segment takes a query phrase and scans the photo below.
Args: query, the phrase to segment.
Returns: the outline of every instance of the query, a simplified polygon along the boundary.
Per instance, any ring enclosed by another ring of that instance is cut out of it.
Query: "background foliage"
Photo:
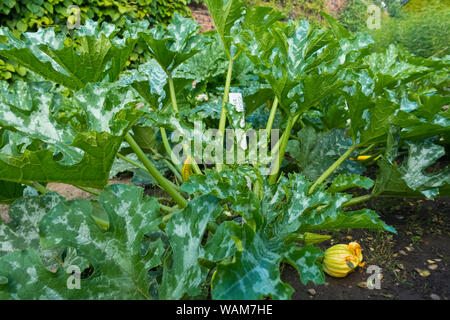
[[[174,14],[177,12],[185,16],[191,14],[187,6],[189,0],[138,0],[134,1],[120,0],[8,0],[0,1],[0,25],[9,27],[18,36],[23,32],[30,31],[34,31],[42,27],[48,26],[65,27],[68,18],[71,14],[69,8],[74,5],[80,7],[82,24],[87,19],[93,19],[97,21],[105,21],[113,23],[119,27],[123,27],[127,18],[132,21],[141,20],[148,20],[151,24],[160,23],[169,23]],[[5,61],[0,58],[0,80],[4,79],[19,78],[24,76],[26,72],[24,68],[10,62]],[[131,58],[137,59],[137,55]]]
[[[326,7],[326,1],[320,0],[245,0],[244,2],[249,6],[262,5],[271,7],[276,8],[285,14],[287,17],[299,20],[302,19],[307,19],[311,21],[319,22],[323,22],[323,17],[318,13],[321,11],[325,11]]]
[[[378,44],[378,48],[382,49],[387,47],[392,43],[401,45],[413,54],[424,57],[437,56],[444,56],[449,53],[448,44],[450,39],[448,32],[442,32],[449,29],[450,13],[449,0],[408,1],[408,2],[397,0],[392,0],[388,1],[383,1],[384,5],[380,30],[369,30],[373,38]],[[349,0],[344,9],[339,15],[339,21],[348,29],[353,32],[362,31],[367,31],[366,22],[368,18],[367,9],[367,5],[361,0]],[[376,0],[371,2],[381,7],[381,1]]]

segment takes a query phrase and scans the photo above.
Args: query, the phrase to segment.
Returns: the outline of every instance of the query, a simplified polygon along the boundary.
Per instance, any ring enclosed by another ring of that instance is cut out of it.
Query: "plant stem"
[[[376,144],[372,144],[365,149],[358,153],[361,155],[365,155],[365,153],[366,153],[372,149],[375,145]]]
[[[160,209],[165,212],[170,213],[172,213],[177,211],[180,209],[177,206],[173,207],[166,206],[161,204],[158,205],[160,205]]]
[[[168,141],[167,135],[165,130],[166,129],[161,127],[160,130],[163,143],[165,149],[171,161],[175,164],[178,171],[181,172],[181,166],[175,158],[174,158],[172,150]],[[179,112],[176,99],[176,95],[174,87],[173,79],[171,75],[172,74],[168,74],[168,78],[170,94],[172,105],[172,107],[176,114],[180,113]]]
[[[160,130],[163,143],[165,149],[170,159],[175,165],[175,166],[179,173],[180,171],[181,173],[181,165],[179,164],[178,163],[177,159],[175,159],[171,148],[169,143],[168,140],[165,128],[162,128],[161,126]]]
[[[133,165],[145,171],[148,169],[139,163],[133,160],[126,157],[119,153],[117,153],[117,157]]]
[[[175,164],[178,171],[181,172],[181,165],[176,163],[178,163],[174,157],[169,143],[167,137],[166,133],[164,128],[160,128],[164,146],[172,162]],[[174,110],[177,114],[179,113],[176,99],[176,95],[173,82],[173,79],[169,73],[168,77],[170,93],[172,104]],[[196,174],[203,174],[194,159],[191,166]],[[183,149],[186,154],[187,152],[187,147],[184,143],[183,145]]]
[[[354,144],[325,171],[314,183],[310,188],[308,194],[311,194],[317,186],[327,179],[339,166],[342,162],[346,160],[348,156],[360,145]]]
[[[195,174],[203,174],[203,173],[196,162],[194,158],[192,156],[191,161],[191,165],[193,170]]]
[[[147,172],[148,172],[147,168],[139,163],[133,160],[126,157],[119,153],[117,153],[117,157],[139,168]],[[168,161],[164,159],[163,160],[169,168],[180,181],[181,181],[181,176],[174,166]],[[175,188],[179,191],[178,185],[177,187],[175,184]]]
[[[283,160],[288,141],[289,139],[290,133],[295,122],[295,117],[289,116],[288,121],[285,131],[282,136],[281,141],[279,145],[279,150],[277,150],[277,158],[272,169],[268,180],[269,184],[273,184],[276,183],[282,160]]]
[[[225,89],[222,104],[221,111],[221,115],[219,123],[218,136],[219,142],[221,147],[223,147],[224,135],[227,116],[226,104],[228,101],[228,99],[230,88],[232,72],[233,63],[233,59],[230,59],[229,62],[227,75],[226,80]],[[216,167],[218,172],[222,171],[223,165],[222,163],[217,163]]]
[[[275,96],[271,109],[269,117],[266,128],[267,133],[268,137],[270,137],[271,131],[276,113],[278,104],[278,98]]]
[[[168,167],[176,177],[179,181],[182,181],[182,179],[181,175],[175,166],[171,165],[173,164],[168,161],[169,160],[163,159],[163,161]]]
[[[272,154],[278,152],[278,150],[280,146],[281,141],[284,139],[286,134],[290,136],[290,132],[288,132],[285,130],[282,135],[282,136],[277,142],[274,147],[271,151]],[[300,115],[297,115],[293,117],[293,122],[292,127],[298,120]]]
[[[176,97],[173,80],[172,76],[169,73],[168,77],[169,87],[171,99],[172,105],[173,108],[176,113],[179,113],[177,104]]]
[[[126,133],[125,139],[136,154],[147,170],[157,182],[174,200],[181,209],[187,206],[187,202],[182,195],[178,192],[175,184],[165,178],[157,169],[148,158],[136,142],[129,133]]]
[[[76,185],[73,185],[77,188],[84,191],[94,195],[99,196],[100,194],[100,192],[93,190],[92,190],[88,188]]]
[[[373,194],[367,194],[369,195],[365,195],[353,198],[349,200],[349,201],[342,204],[342,207],[346,207],[361,203],[367,201],[373,197]]]
[[[39,192],[42,194],[45,194],[51,191],[47,189],[44,186],[37,182],[32,182],[28,185],[34,188]]]

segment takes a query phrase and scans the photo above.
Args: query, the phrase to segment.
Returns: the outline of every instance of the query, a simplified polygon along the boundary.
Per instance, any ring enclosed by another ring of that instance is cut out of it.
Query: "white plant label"
[[[240,120],[240,124],[241,128],[244,128],[245,124],[244,109],[244,105],[243,98],[241,93],[229,93],[229,103],[234,106],[237,112],[243,113],[243,114]],[[244,135],[240,142],[240,147],[245,150],[247,149],[247,143],[245,135]]]

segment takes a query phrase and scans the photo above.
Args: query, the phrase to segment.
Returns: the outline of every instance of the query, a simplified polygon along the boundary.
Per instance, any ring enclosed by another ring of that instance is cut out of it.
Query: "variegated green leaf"
[[[45,296],[45,289],[50,288],[59,293],[60,298],[83,299],[138,299],[149,298],[148,292],[150,283],[147,277],[147,272],[161,263],[160,258],[164,250],[161,239],[151,243],[146,252],[142,252],[142,243],[144,235],[149,232],[158,230],[158,225],[162,222],[159,213],[159,205],[155,198],[143,197],[143,189],[130,185],[115,185],[107,186],[100,196],[98,202],[78,199],[61,203],[52,209],[40,222],[41,243],[44,248],[53,248],[64,246],[76,248],[80,256],[85,257],[92,265],[95,271],[88,279],[81,279],[81,290],[67,288],[64,277],[65,270],[59,269],[56,274],[51,276],[39,269],[40,264],[36,264],[37,272],[34,278],[29,279],[19,277],[15,274],[18,268],[27,269],[26,260],[15,262],[19,265],[11,270],[0,268],[0,274],[8,277],[9,292],[17,294],[21,298],[55,298],[51,296]],[[109,222],[109,228],[105,231],[94,221],[93,214],[98,211],[106,212]],[[17,287],[15,283],[22,283],[26,281],[35,282],[36,290],[30,291]],[[33,256],[33,252],[26,254]],[[48,278],[57,278],[55,281]],[[6,261],[13,259],[9,257]]]
[[[173,251],[171,262],[164,268],[162,282],[158,292],[161,299],[181,299],[186,294],[193,296],[200,294],[201,285],[205,279],[208,272],[206,268],[199,265],[198,258],[205,258],[205,250],[202,246],[202,242],[208,222],[212,221],[220,214],[221,210],[217,198],[211,195],[205,195],[191,200],[185,209],[174,214],[166,227],[166,232],[169,237],[171,247]]]
[[[279,265],[282,260],[283,244],[279,239],[270,240],[252,230],[249,225],[244,224],[233,237],[237,247],[237,251],[232,262],[224,262],[218,265],[212,280],[212,295],[213,299],[253,300],[269,297],[276,299],[289,299],[293,292],[293,288],[281,281],[280,276]]]
[[[139,111],[135,108],[137,97],[133,89],[113,86],[112,84],[89,84],[85,89],[78,92],[73,99],[67,99],[56,93],[46,83],[28,84],[19,82],[10,88],[4,83],[0,84],[0,125],[18,132],[32,141],[37,141],[36,146],[28,148],[16,154],[7,153],[4,147],[0,153],[0,174],[3,180],[17,182],[64,182],[83,186],[102,187],[107,183],[108,175],[117,151],[125,135],[140,115]],[[61,122],[52,110],[72,104],[78,119],[82,119],[83,123],[73,125]]]

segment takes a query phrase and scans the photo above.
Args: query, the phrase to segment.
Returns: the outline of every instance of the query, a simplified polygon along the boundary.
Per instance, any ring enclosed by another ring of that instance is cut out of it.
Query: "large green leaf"
[[[25,188],[25,186],[15,182],[4,181],[0,180],[0,203],[4,204],[8,204],[13,202],[15,200],[23,195],[23,191]]]
[[[255,232],[249,225],[245,224],[233,238],[238,249],[232,262],[224,262],[218,265],[212,280],[212,295],[213,299],[255,300],[270,297],[274,299],[289,299],[294,290],[288,284],[284,283],[280,280],[280,276],[279,265],[282,260],[283,245],[281,241],[277,239],[273,240],[268,239]]]
[[[363,210],[352,212],[347,212],[343,211],[343,204],[351,198],[351,195],[343,193],[334,193],[324,190],[323,186],[316,190],[311,194],[307,194],[311,183],[305,179],[305,177],[297,174],[289,175],[289,179],[283,178],[276,188],[268,186],[269,192],[267,198],[264,198],[262,206],[266,210],[265,214],[272,221],[274,236],[278,238],[287,238],[295,232],[300,232],[326,230],[352,228],[361,228],[385,230],[395,232],[395,230],[381,221],[376,213],[370,210]],[[263,203],[266,201],[272,202],[272,207]]]
[[[312,247],[299,247],[289,239],[295,233],[303,233],[307,231],[359,228],[377,229],[395,232],[393,228],[383,223],[373,211],[363,210],[352,212],[345,212],[342,207],[352,196],[338,192],[355,185],[366,187],[372,186],[372,180],[358,180],[356,176],[343,176],[337,180],[331,191],[325,190],[325,186],[318,187],[312,194],[308,194],[311,183],[303,176],[296,174],[283,177],[278,184],[270,185],[264,182],[264,194],[262,198],[252,192],[249,186],[248,175],[253,183],[258,180],[252,171],[238,173],[234,170],[225,170],[219,173],[213,170],[206,170],[204,175],[193,175],[181,188],[190,194],[212,194],[219,198],[227,201],[229,209],[227,213],[235,217],[234,222],[223,223],[219,226],[213,239],[206,244],[206,254],[198,260],[202,266],[210,268],[217,267],[212,280],[212,298],[217,299],[259,299],[267,297],[278,299],[289,299],[293,289],[281,281],[279,271],[280,263],[284,261],[293,265],[298,271],[302,282],[324,283],[324,277],[319,259],[323,256],[322,250]]]
[[[178,66],[186,60],[194,55],[205,47],[207,38],[199,36],[197,33],[199,27],[198,23],[191,19],[182,17],[176,12],[171,23],[166,28],[158,25],[153,28],[147,33],[140,33],[139,35],[146,43],[151,55],[159,64],[167,74],[171,74]]]
[[[66,37],[61,33],[55,33],[54,28],[42,28],[34,33],[23,33],[23,40],[15,37],[11,31],[6,28],[0,28],[0,37],[6,38],[6,44],[0,44],[0,55],[20,64],[47,79],[63,85],[68,88],[76,90],[83,88],[87,83],[100,81],[104,79],[115,81],[125,65],[138,39],[128,32],[126,38],[113,38],[112,34],[113,26],[105,23],[101,25],[89,20],[86,25],[77,34],[78,41],[69,45],[65,45]],[[141,22],[137,27],[130,24],[130,28],[144,28]]]
[[[396,160],[396,151],[393,157],[388,157],[380,162],[380,171],[377,183],[379,186],[376,191],[385,195],[399,195],[422,196],[432,199],[438,196],[449,196],[450,169],[448,165],[442,168],[436,167],[431,174],[426,172],[437,160],[445,155],[445,147],[426,141],[421,142],[408,142],[408,156],[401,164],[397,166],[394,161]]]
[[[331,31],[321,30],[305,21],[301,21],[297,25],[291,24],[281,29],[277,26],[268,28],[263,32],[259,32],[249,29],[244,30],[240,38],[240,45],[248,56],[256,65],[256,73],[267,80],[284,111],[290,115],[297,115],[313,107],[344,84],[342,72],[346,68],[355,67],[361,56],[365,55],[365,50],[373,41],[366,35],[359,35],[353,38],[337,40]]]
[[[297,269],[300,276],[301,282],[305,285],[310,281],[316,284],[325,284],[325,277],[323,272],[322,267],[318,260],[322,258],[324,254],[322,250],[313,246],[309,245],[302,248],[293,248],[285,255],[287,262]]]
[[[163,248],[161,240],[152,243],[146,252],[142,252],[142,241],[145,233],[157,230],[161,220],[159,214],[159,205],[154,198],[142,198],[143,189],[130,185],[110,185],[102,192],[97,203],[81,199],[59,203],[40,222],[41,243],[44,248],[54,248],[65,246],[76,248],[80,256],[84,257],[92,264],[94,271],[90,278],[81,279],[81,290],[69,289],[66,284],[68,276],[61,267],[54,274],[45,270],[35,251],[16,252],[8,255],[0,260],[0,275],[8,278],[8,286],[0,290],[8,292],[13,298],[28,299],[135,299],[149,298],[149,282],[147,278],[148,270],[159,265]],[[109,228],[105,231],[94,221],[93,214],[97,211],[105,212],[109,220]]]
[[[362,210],[343,212],[338,215],[338,216],[325,219],[322,223],[315,225],[303,225],[300,229],[301,232],[327,230],[352,229],[372,229],[390,231],[388,232],[396,233],[395,229],[383,222],[375,212],[371,210],[367,209],[362,209]]]
[[[371,188],[374,184],[373,180],[369,178],[358,175],[347,175],[341,174],[336,177],[333,181],[331,185],[327,190],[329,192],[341,192],[351,188],[358,187],[363,188],[367,190]]]
[[[197,53],[188,59],[175,70],[174,77],[188,78],[196,81],[197,85],[203,82],[213,82],[216,77],[222,76],[226,73],[228,65],[228,60],[219,35],[215,34],[210,40],[209,43],[204,45],[203,50]],[[202,36],[206,38],[206,35]]]
[[[386,140],[387,134],[391,125],[394,121],[395,114],[399,107],[397,104],[383,97],[374,97],[370,94],[366,95],[363,91],[360,84],[357,84],[355,89],[346,95],[346,104],[349,110],[350,124],[350,130],[352,137],[354,143],[359,143],[363,145],[374,143],[384,142]]]
[[[45,214],[65,199],[56,193],[48,193],[41,196],[31,196],[17,200],[10,206],[8,214],[11,220],[6,223],[0,220],[0,256],[13,252],[29,249],[36,250],[41,258],[44,265],[48,270],[56,270],[59,266],[66,267],[71,265],[75,265],[79,267],[81,271],[88,267],[87,261],[77,255],[76,249],[68,248],[44,249],[40,248],[40,241],[38,224]]]
[[[186,294],[193,296],[200,294],[201,285],[205,280],[208,270],[198,264],[198,258],[204,258],[204,249],[201,244],[208,222],[213,221],[221,212],[217,197],[210,195],[206,195],[196,198],[189,202],[188,206],[182,211],[175,213],[167,225],[166,230],[170,240],[170,244],[173,251],[172,260],[172,265],[167,265],[163,272],[162,284],[159,289],[159,294],[161,299],[180,299]]]
[[[450,96],[446,96],[434,95],[430,96],[426,95],[419,95],[416,101],[411,101],[404,96],[400,102],[400,109],[395,116],[394,123],[402,128],[401,135],[402,139],[415,140],[419,140],[435,136],[450,136],[450,111],[444,107],[450,104]]]
[[[308,224],[317,225],[329,218],[333,218],[337,216],[341,213],[341,209],[342,204],[349,200],[352,196],[344,194],[334,194],[328,193],[321,188],[317,189],[309,196],[308,191],[311,184],[304,176],[296,175],[291,175],[289,181],[288,187],[290,191],[287,198],[287,202],[283,208],[282,215],[274,224],[275,234],[283,238],[296,231],[303,225]]]
[[[317,132],[313,127],[307,126],[297,133],[299,140],[290,140],[286,150],[295,161],[300,168],[299,172],[311,180],[315,180],[339,158],[343,154],[352,146],[352,142],[350,138],[346,137],[345,133],[343,129],[334,129],[324,132]],[[337,169],[334,173],[343,173],[360,174],[366,170],[361,164],[354,161],[345,160]],[[351,155],[356,157],[356,151]]]
[[[244,7],[243,3],[239,0],[205,0],[205,3],[214,22],[215,27],[221,38],[228,57],[230,59],[235,56],[236,52],[233,42],[233,28],[239,28],[239,22],[243,15],[244,11]]]
[[[39,250],[39,234],[38,225],[43,216],[54,207],[61,202],[65,200],[64,198],[55,193],[49,193],[45,195],[22,198],[17,200],[10,206],[8,214],[12,221],[6,223],[0,220],[0,257],[10,252],[32,248]]]
[[[4,83],[0,84],[1,99],[0,104],[0,125],[22,134],[31,140],[40,142],[34,148],[30,147],[17,154],[0,153],[0,172],[3,180],[28,183],[32,181],[45,182],[64,182],[83,186],[102,187],[107,183],[108,175],[117,151],[125,135],[141,113],[135,107],[137,100],[136,95],[132,89],[125,87],[118,87],[111,84],[90,84],[84,89],[76,93],[74,98],[66,99],[54,92],[45,83],[29,84],[19,82],[10,88]],[[83,122],[81,124],[76,122],[72,125],[60,122],[56,114],[50,111],[71,104],[75,107],[74,111]]]
[[[133,87],[149,105],[152,109],[161,109],[169,103],[170,99],[168,77],[166,73],[156,60],[153,59],[138,66],[138,69],[129,70],[124,72],[121,76],[118,82],[121,85],[132,85]],[[174,87],[177,97],[181,95],[185,87],[192,82],[192,79],[178,78],[174,78]]]
[[[411,81],[425,74],[431,70],[427,66],[412,64],[403,59],[398,49],[395,45],[391,44],[384,53],[374,53],[366,57],[364,61],[369,67],[369,72],[374,80],[374,90],[377,94],[381,94],[385,90],[398,86],[399,82],[406,83]]]
[[[254,170],[248,167],[242,166],[234,170],[227,170],[220,172],[214,170],[206,169],[204,175],[194,175],[190,176],[189,180],[182,185],[181,189],[189,194],[193,194],[197,193],[204,194],[212,194],[219,198],[234,202],[240,197],[249,193],[249,183],[244,176],[246,176],[253,181],[257,180],[258,176]]]

